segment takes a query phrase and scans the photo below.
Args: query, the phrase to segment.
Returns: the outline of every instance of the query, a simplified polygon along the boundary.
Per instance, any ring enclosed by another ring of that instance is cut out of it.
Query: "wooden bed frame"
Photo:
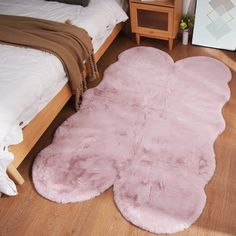
[[[48,104],[44,109],[37,114],[34,118],[23,130],[23,135],[24,139],[21,143],[17,145],[13,145],[9,147],[9,151],[14,154],[14,159],[12,163],[8,167],[7,172],[10,177],[15,183],[19,184],[23,184],[24,180],[20,173],[18,172],[17,168],[21,163],[36,143],[40,138],[45,131],[70,98],[72,96],[70,88],[68,82],[62,89]],[[123,26],[123,23],[118,23],[110,35],[96,53],[95,56],[97,62],[105,52],[121,30]]]

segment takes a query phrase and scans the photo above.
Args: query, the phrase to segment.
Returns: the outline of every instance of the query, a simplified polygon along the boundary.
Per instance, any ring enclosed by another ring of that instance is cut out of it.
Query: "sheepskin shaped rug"
[[[57,130],[52,144],[43,150],[36,159],[33,166],[33,180],[36,190],[47,199],[61,203],[74,202],[88,200],[100,194],[113,185],[115,202],[122,215],[135,225],[148,231],[156,233],[174,233],[185,229],[197,220],[203,210],[206,200],[204,188],[213,175],[215,168],[215,157],[213,145],[217,136],[226,128],[221,112],[222,107],[230,97],[230,92],[228,84],[231,78],[231,72],[224,64],[217,60],[209,57],[191,57],[175,62],[167,53],[151,47],[134,47],[122,53],[118,61],[106,70],[103,81],[95,88],[89,90],[85,93],[80,111],[75,114],[63,123]]]

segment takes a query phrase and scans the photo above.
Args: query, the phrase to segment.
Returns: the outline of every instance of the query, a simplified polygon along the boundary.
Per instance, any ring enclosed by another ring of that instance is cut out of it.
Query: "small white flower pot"
[[[188,29],[184,30],[183,31],[182,44],[184,45],[188,45],[189,31]]]

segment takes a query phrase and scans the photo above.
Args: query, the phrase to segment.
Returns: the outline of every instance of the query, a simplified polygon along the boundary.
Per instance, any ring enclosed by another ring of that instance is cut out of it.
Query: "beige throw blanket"
[[[76,95],[76,101],[75,105],[78,110],[80,97],[86,88],[86,80],[82,72],[84,71],[86,62],[86,70],[87,78],[91,80],[98,78],[98,72],[93,52],[91,40],[87,32],[83,29],[72,25],[68,23],[65,24],[46,20],[28,17],[16,16],[0,15],[0,42],[10,44],[29,47],[55,54],[61,61],[67,74],[71,88],[72,93]]]

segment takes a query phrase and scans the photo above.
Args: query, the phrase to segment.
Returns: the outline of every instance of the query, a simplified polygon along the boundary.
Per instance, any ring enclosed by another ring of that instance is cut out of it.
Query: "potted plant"
[[[183,32],[182,42],[185,46],[186,45],[188,44],[189,32],[189,31],[193,29],[194,25],[194,16],[184,15],[183,15],[180,22],[180,28]]]

